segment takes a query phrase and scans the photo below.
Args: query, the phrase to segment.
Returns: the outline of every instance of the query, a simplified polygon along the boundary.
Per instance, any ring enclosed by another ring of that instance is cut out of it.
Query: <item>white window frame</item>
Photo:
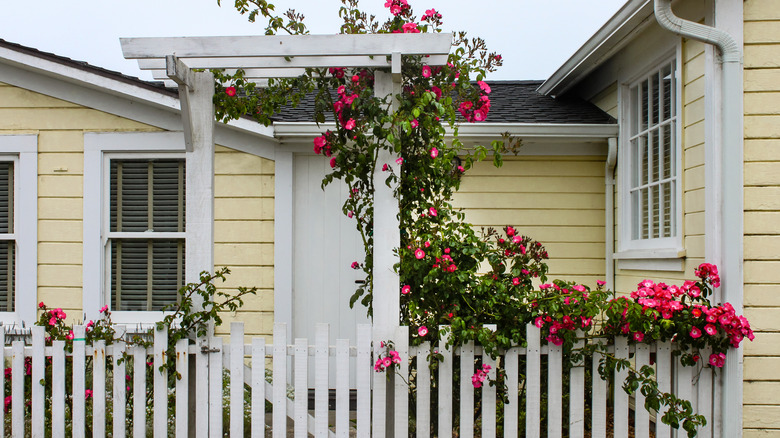
[[[37,249],[38,239],[37,232],[38,222],[37,199],[38,166],[37,147],[37,135],[0,135],[0,161],[11,161],[14,166],[14,230],[10,233],[2,234],[3,240],[15,240],[15,271],[14,300],[15,312],[0,312],[0,321],[4,324],[19,324],[32,325],[37,319]]]
[[[109,238],[118,236],[110,231],[110,216],[109,205],[110,185],[110,159],[186,158],[183,132],[135,132],[133,133],[85,133],[84,148],[85,152],[84,183],[84,266],[83,308],[85,320],[99,318],[99,308],[105,305],[110,305],[110,277],[108,261],[110,256]],[[112,311],[112,321],[118,324],[136,324],[147,325],[161,320],[165,313],[158,311]],[[185,236],[185,247],[192,236],[188,226],[183,233],[174,233],[178,237]]]
[[[684,171],[682,163],[683,140],[682,135],[682,104],[681,57],[679,45],[674,54],[667,54],[621,82],[619,89],[620,113],[620,142],[618,168],[618,200],[620,211],[620,224],[618,234],[618,250],[615,255],[621,269],[638,269],[676,271],[683,269],[682,259],[685,255],[683,244],[684,229],[683,216],[683,177]],[[673,122],[675,126],[672,131],[674,155],[672,163],[675,170],[675,180],[673,212],[672,220],[675,233],[670,237],[633,239],[632,231],[638,220],[633,216],[630,190],[632,186],[631,181],[633,177],[631,138],[632,110],[630,88],[656,74],[669,63],[674,63],[674,113]]]

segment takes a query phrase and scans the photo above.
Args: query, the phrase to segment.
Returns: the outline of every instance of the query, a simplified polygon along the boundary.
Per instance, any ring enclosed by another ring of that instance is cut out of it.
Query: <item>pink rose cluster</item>
[[[425,11],[425,13],[421,16],[421,20],[426,21],[437,21],[442,19],[442,15],[432,8]]]
[[[472,377],[472,383],[475,388],[480,388],[488,377],[488,374],[492,368],[490,365],[484,364],[481,368],[476,371]]]
[[[457,266],[454,261],[450,254],[451,250],[449,247],[444,249],[441,257],[435,257],[435,264],[432,265],[433,268],[440,268],[446,272],[453,273],[457,270]]]
[[[331,131],[327,131],[326,133],[314,139],[314,152],[317,154],[323,154],[327,157],[332,157],[332,149],[335,138],[334,139],[335,135]]]
[[[407,0],[387,0],[384,5],[384,7],[389,9],[392,15],[397,16],[407,14],[412,10],[408,4]]]
[[[477,81],[481,91],[480,96],[476,101],[465,101],[460,104],[459,111],[464,118],[470,123],[479,122],[486,120],[490,107],[490,100],[488,95],[491,93],[491,89],[489,85],[483,81]]]
[[[752,342],[755,337],[748,320],[743,315],[736,315],[733,306],[729,303],[725,303],[720,306],[709,308],[706,306],[697,305],[691,312],[694,317],[699,317],[704,316],[704,321],[698,325],[705,324],[701,330],[695,324],[691,329],[690,333],[691,338],[697,339],[701,337],[705,334],[709,336],[717,336],[722,333],[725,334],[731,346],[737,349],[743,339],[747,338]]]
[[[713,287],[720,287],[720,278],[718,274],[717,266],[707,263],[702,263],[695,271],[695,275],[700,278],[704,281],[709,281]]]
[[[585,302],[588,298],[587,288],[581,285],[575,285],[568,287],[562,287],[557,284],[541,284],[540,289],[544,292],[561,297],[563,306],[562,310],[563,316],[559,318],[555,318],[547,314],[543,314],[536,317],[534,321],[535,326],[547,333],[546,340],[554,345],[559,346],[563,344],[565,334],[580,329],[588,330],[593,324],[592,316],[580,314],[582,308],[580,304]]]
[[[374,368],[375,372],[382,372],[391,367],[395,364],[401,364],[401,359],[399,353],[394,350],[390,350],[386,356],[380,356],[375,363]]]

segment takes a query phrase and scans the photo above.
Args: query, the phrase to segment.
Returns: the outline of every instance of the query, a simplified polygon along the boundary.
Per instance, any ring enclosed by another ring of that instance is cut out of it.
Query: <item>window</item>
[[[16,242],[14,230],[14,161],[0,161],[0,312],[11,312],[15,310],[14,300],[16,263],[15,258]]]
[[[33,324],[37,318],[37,291],[38,263],[37,256],[38,234],[38,213],[37,209],[38,177],[37,135],[0,135],[0,321],[4,324]]]
[[[680,183],[678,125],[678,91],[676,63],[673,59],[628,86],[624,122],[624,145],[622,183],[623,193],[622,214],[624,230],[621,235],[621,251],[667,249],[672,251],[665,254],[675,257],[680,246]]]
[[[161,311],[166,305],[176,302],[179,288],[184,284],[185,248],[185,159],[167,158],[127,159],[110,157],[107,238],[106,249],[109,260],[106,264],[109,268],[107,279],[111,308],[116,311]]]

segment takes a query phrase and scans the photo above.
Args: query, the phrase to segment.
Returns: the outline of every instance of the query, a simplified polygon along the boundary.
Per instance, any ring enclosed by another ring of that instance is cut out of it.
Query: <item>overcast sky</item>
[[[152,79],[150,73],[138,70],[136,61],[123,60],[118,38],[123,37],[240,35],[263,34],[264,25],[250,23],[233,9],[233,0],[224,0],[221,8],[214,0],[40,0],[33,3],[19,0],[0,0],[0,38],[148,80]],[[624,4],[624,0],[408,0],[417,16],[432,7],[442,14],[447,31],[466,30],[470,35],[484,37],[490,50],[498,51],[505,60],[504,66],[488,79],[546,79]],[[291,7],[306,15],[306,22],[312,34],[336,34],[341,21],[337,15],[341,0],[271,0],[279,13]],[[387,17],[383,0],[361,0],[361,7],[383,19]]]

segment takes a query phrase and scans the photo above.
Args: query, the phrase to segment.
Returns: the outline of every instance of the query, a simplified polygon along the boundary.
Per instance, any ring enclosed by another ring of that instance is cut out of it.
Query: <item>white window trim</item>
[[[683,141],[682,132],[683,119],[682,104],[682,88],[681,47],[678,43],[676,50],[634,71],[631,75],[620,81],[619,94],[620,145],[619,153],[618,170],[618,200],[620,212],[620,218],[618,234],[618,250],[614,255],[620,269],[639,269],[672,271],[683,270],[683,264],[679,262],[686,255],[683,243],[684,230],[683,193],[683,178],[684,172],[682,160]],[[632,240],[631,235],[631,203],[629,191],[631,173],[628,167],[630,160],[630,147],[629,143],[630,133],[630,101],[629,94],[630,86],[675,60],[675,108],[677,120],[674,134],[676,138],[675,164],[677,171],[675,213],[676,233],[674,237],[643,240]]]
[[[37,135],[0,135],[0,161],[14,161],[14,224],[13,237],[16,242],[15,261],[15,312],[0,312],[0,321],[4,324],[19,324],[32,325],[37,319],[37,299],[38,295],[37,284],[37,251],[38,235],[37,186],[38,178]]]
[[[83,239],[84,245],[83,262],[83,308],[85,320],[98,318],[100,308],[108,303],[106,298],[110,280],[106,274],[107,248],[109,213],[105,196],[109,193],[109,160],[119,158],[149,158],[154,157],[185,158],[184,136],[182,132],[134,132],[132,133],[86,133],[84,140],[84,190]],[[136,324],[147,325],[160,320],[165,313],[153,311],[112,311],[112,322],[119,324]],[[189,244],[191,232],[185,231],[185,245]]]

